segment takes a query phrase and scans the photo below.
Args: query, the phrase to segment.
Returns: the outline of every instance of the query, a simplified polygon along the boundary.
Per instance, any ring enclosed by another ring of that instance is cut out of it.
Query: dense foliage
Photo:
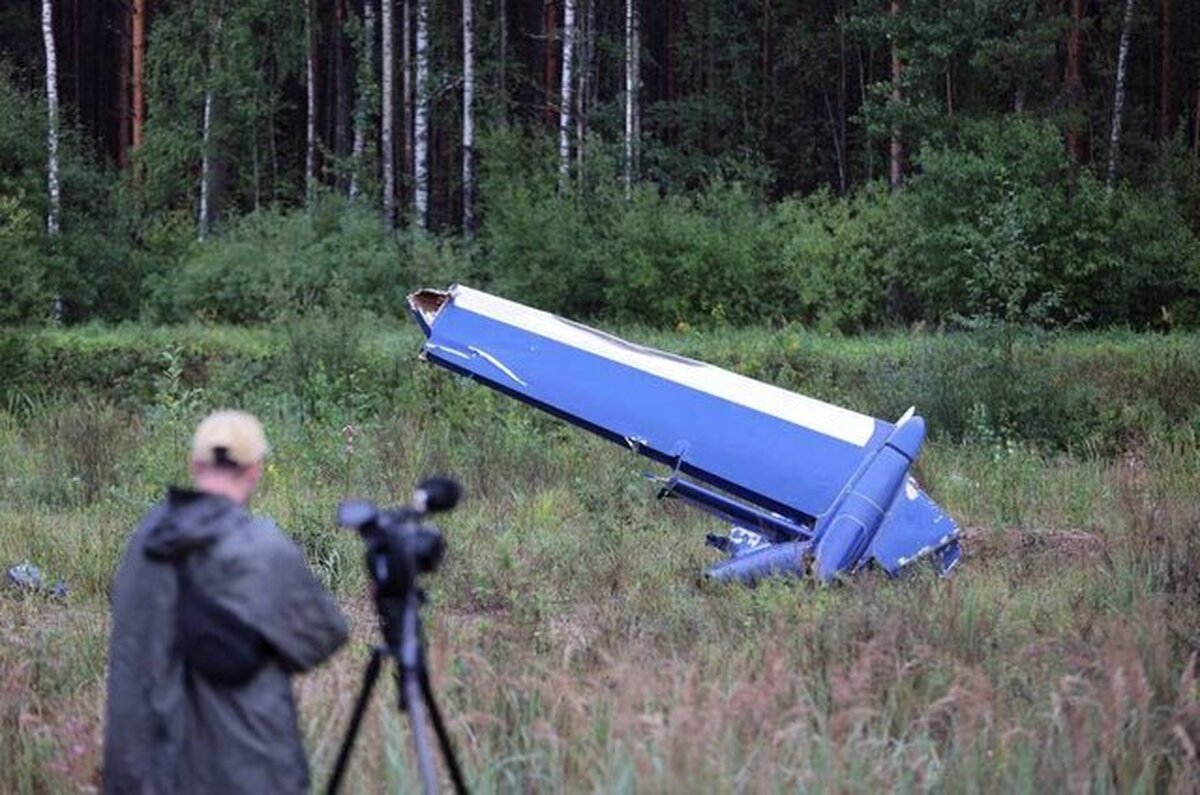
[[[1106,185],[1106,152],[1122,29],[1118,4],[1080,8],[1002,0],[952,8],[930,1],[797,3],[784,0],[638,3],[640,82],[630,141],[625,113],[626,19],[620,5],[578,0],[577,85],[566,162],[557,135],[564,16],[561,1],[510,0],[478,9],[479,229],[460,230],[461,29],[457,4],[434,4],[430,28],[431,232],[380,223],[380,31],[362,2],[317,0],[311,19],[279,0],[164,2],[151,8],[147,42],[145,142],[135,151],[128,145],[128,85],[114,96],[114,75],[128,82],[125,45],[88,30],[91,23],[125,25],[124,11],[56,0],[65,104],[62,235],[45,235],[45,127],[35,18],[15,9],[0,16],[0,57],[12,62],[0,75],[0,238],[4,245],[0,322],[132,318],[262,323],[310,307],[345,302],[392,314],[409,288],[464,279],[558,312],[667,327],[795,323],[841,334],[917,322],[948,326],[1006,325],[1168,328],[1200,324],[1200,172],[1191,87],[1197,30],[1175,23],[1196,11],[1194,0],[1135,13],[1129,35],[1151,57],[1131,59],[1116,184]],[[305,196],[305,124],[315,123],[318,191]],[[196,242],[200,179],[206,179],[212,237]],[[407,212],[413,163],[398,165],[397,201]],[[306,66],[316,78],[312,120],[305,105]],[[351,125],[362,123],[362,155],[350,150]],[[396,152],[411,150],[411,132],[401,124]]]

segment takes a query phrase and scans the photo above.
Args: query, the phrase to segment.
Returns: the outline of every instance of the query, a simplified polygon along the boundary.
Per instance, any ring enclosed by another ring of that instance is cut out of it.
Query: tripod
[[[385,658],[391,658],[397,663],[398,707],[401,712],[407,712],[424,791],[428,795],[438,793],[438,783],[425,726],[425,713],[427,709],[440,744],[442,754],[457,793],[465,795],[467,790],[444,723],[431,689],[426,666],[419,612],[423,595],[416,585],[415,577],[405,577],[403,592],[400,596],[376,595],[376,602],[385,643],[372,649],[349,728],[341,746],[335,768],[327,790],[328,795],[337,794],[365,710]]]

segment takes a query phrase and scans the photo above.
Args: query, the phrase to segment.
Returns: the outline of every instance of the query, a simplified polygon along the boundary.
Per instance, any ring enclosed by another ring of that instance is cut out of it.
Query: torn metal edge
[[[428,336],[437,316],[446,305],[451,302],[458,286],[453,284],[448,290],[421,289],[409,294],[406,299],[410,312],[413,317],[422,328],[423,333]]]

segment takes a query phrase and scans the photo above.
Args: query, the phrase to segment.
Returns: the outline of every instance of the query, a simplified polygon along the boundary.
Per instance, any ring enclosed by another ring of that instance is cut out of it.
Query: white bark
[[[627,198],[631,197],[634,178],[634,168],[636,144],[635,139],[638,89],[639,85],[638,64],[638,41],[635,4],[634,0],[626,0],[625,17],[625,106],[624,175],[625,193]]]
[[[381,117],[381,163],[383,174],[383,190],[382,207],[384,223],[389,229],[395,224],[395,173],[394,150],[394,110],[393,106],[394,90],[393,50],[394,42],[393,9],[393,0],[382,0],[381,15],[382,98]]]
[[[42,30],[46,61],[45,73],[48,123],[47,132],[47,182],[49,201],[47,216],[47,231],[50,236],[56,236],[60,230],[61,208],[61,193],[58,152],[59,144],[59,107],[57,87],[57,61],[55,45],[52,12],[52,0],[42,0]]]
[[[373,83],[372,74],[373,70],[375,25],[374,0],[365,0],[363,10],[362,49],[360,57],[358,89],[360,97],[356,107],[355,123],[352,148],[353,168],[349,190],[349,197],[354,198],[360,193],[360,181],[363,168],[368,124],[370,115],[366,102],[362,100],[362,96],[367,90],[367,86]]]
[[[565,0],[563,30],[561,88],[561,96],[559,116],[559,191],[561,195],[567,191],[570,170],[570,129],[572,105],[574,41],[576,32],[575,27],[575,0]]]
[[[202,161],[198,227],[198,240],[204,241],[211,229],[214,212],[214,187],[216,166],[212,146],[215,99],[213,85],[215,78],[220,34],[222,23],[221,11],[219,8],[210,23],[208,42],[208,58],[206,79],[207,83],[205,94],[202,141]]]
[[[475,222],[474,214],[475,192],[475,161],[474,107],[475,73],[474,28],[473,0],[463,0],[462,14],[463,58],[462,187],[462,197],[463,209],[462,224],[464,233],[470,234],[473,230]]]
[[[202,149],[202,162],[198,226],[198,240],[202,242],[206,239],[211,226],[211,191],[213,176],[213,165],[210,147],[212,120],[213,92],[210,86],[205,93],[203,120]]]
[[[1112,123],[1111,128],[1106,187],[1110,193],[1115,189],[1117,163],[1121,131],[1123,107],[1125,100],[1125,84],[1134,0],[1126,0],[1119,48]]]
[[[581,0],[584,4],[582,14],[583,18],[578,36],[579,42],[579,63],[576,93],[576,165],[580,192],[585,186],[587,137],[590,113],[593,103],[596,59],[595,38],[596,31],[595,20],[595,0]]]
[[[413,170],[414,192],[414,210],[417,222],[422,229],[428,229],[428,188],[429,178],[428,167],[429,109],[429,66],[428,45],[429,23],[429,0],[417,0],[417,7],[415,52],[416,58],[414,132],[414,159]]]
[[[307,38],[306,73],[306,87],[307,109],[306,133],[305,184],[306,202],[311,203],[315,196],[316,188],[316,168],[317,134],[316,118],[317,108],[316,69],[316,52],[317,48],[313,0],[306,0],[305,6]]]

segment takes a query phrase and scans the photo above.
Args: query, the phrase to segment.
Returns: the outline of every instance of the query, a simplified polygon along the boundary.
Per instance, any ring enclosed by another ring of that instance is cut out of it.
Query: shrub
[[[262,323],[289,312],[329,306],[343,297],[358,303],[360,308],[386,314],[402,313],[406,294],[415,285],[417,274],[437,270],[449,279],[463,270],[463,255],[455,249],[417,236],[392,236],[384,231],[375,212],[333,196],[325,196],[311,210],[287,212],[275,209],[253,213],[233,222],[223,234],[190,245],[176,268],[152,278],[148,310],[153,318],[176,321],[191,318],[239,323]]]

